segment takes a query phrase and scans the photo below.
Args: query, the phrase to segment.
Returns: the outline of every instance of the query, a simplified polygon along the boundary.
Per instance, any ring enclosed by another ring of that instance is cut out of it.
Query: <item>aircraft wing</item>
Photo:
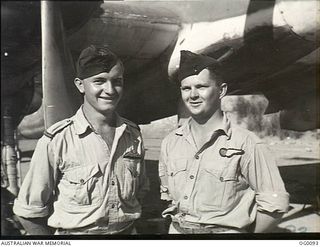
[[[319,46],[316,38],[319,33],[319,1],[291,0],[268,1],[250,0],[216,1],[146,1],[44,2],[50,5],[45,18],[40,22],[40,4],[33,3],[20,8],[33,8],[34,14],[31,19],[35,23],[33,31],[25,34],[35,47],[35,40],[42,40],[42,59],[39,51],[32,53],[32,49],[27,49],[25,57],[32,58],[36,63],[29,62],[30,67],[42,65],[44,92],[44,105],[45,121],[47,126],[58,120],[68,116],[79,106],[80,102],[71,79],[74,75],[73,64],[82,49],[92,44],[107,45],[119,55],[125,64],[125,94],[119,110],[126,117],[138,123],[147,123],[151,121],[176,114],[178,110],[179,89],[175,82],[179,63],[180,50],[184,49],[214,56],[222,61],[226,80],[229,84],[230,94],[245,94],[263,92],[269,100],[269,112],[283,111],[283,116],[294,110],[292,117],[301,116],[300,112],[309,109],[312,116],[319,111],[315,104],[319,97],[317,89],[319,81],[315,77],[319,62],[319,56],[315,55]],[[320,126],[312,117],[305,125],[292,128],[303,130]],[[28,20],[12,23],[12,16],[2,14],[9,24],[20,27],[22,23],[27,26],[24,30],[28,30]],[[1,4],[2,12],[11,12],[10,4]],[[17,56],[10,60],[11,67],[22,62]],[[39,26],[41,22],[43,34],[47,32],[47,38],[39,37]],[[17,36],[7,37],[6,44],[13,44]],[[6,88],[13,89],[7,81],[6,77],[3,81]],[[2,46],[2,54],[9,48]],[[20,11],[21,16],[26,11]]]

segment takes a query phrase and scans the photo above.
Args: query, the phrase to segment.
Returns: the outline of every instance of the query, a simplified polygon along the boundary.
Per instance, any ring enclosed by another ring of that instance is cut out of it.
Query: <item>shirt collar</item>
[[[92,130],[90,131],[94,131],[94,129],[92,125],[90,123],[85,116],[83,112],[83,106],[81,106],[76,113],[74,117],[74,121],[75,131],[77,135],[79,135],[84,134],[87,130],[89,128]],[[124,120],[116,113],[116,128],[125,128],[126,131],[128,129],[126,124]]]
[[[212,130],[212,134],[215,131],[220,129],[224,131],[227,136],[228,140],[231,138],[232,131],[231,127],[231,123],[227,116],[226,117],[226,113],[223,112],[223,120],[220,127],[217,128]],[[175,134],[177,135],[184,136],[188,136],[190,133],[190,125],[191,117],[190,117],[176,130]]]

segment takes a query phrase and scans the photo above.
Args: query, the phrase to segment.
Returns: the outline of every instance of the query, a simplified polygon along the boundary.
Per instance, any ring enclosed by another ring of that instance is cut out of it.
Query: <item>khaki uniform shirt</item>
[[[190,223],[199,223],[237,228],[243,228],[251,224],[255,219],[257,211],[278,212],[286,212],[288,208],[289,195],[286,191],[273,157],[269,153],[265,145],[251,132],[239,127],[231,126],[225,116],[223,126],[199,151],[194,143],[189,124],[190,120],[185,122],[181,127],[167,136],[162,143],[159,167],[159,172],[161,183],[162,199],[173,200],[173,206],[163,211],[163,216],[170,215],[175,222],[179,222],[181,227]]]
[[[111,151],[101,136],[95,132],[80,108],[72,118],[58,122],[47,130],[55,135],[44,136],[39,140],[32,158],[29,169],[14,205],[14,213],[19,216],[29,218],[50,216],[48,220],[48,225],[55,228],[71,229],[83,227],[93,224],[117,224],[123,228],[141,216],[141,206],[138,199],[142,197],[148,188],[148,181],[146,175],[144,160],[144,150],[140,132],[135,124],[118,116],[114,139]],[[113,227],[114,231],[121,230]]]

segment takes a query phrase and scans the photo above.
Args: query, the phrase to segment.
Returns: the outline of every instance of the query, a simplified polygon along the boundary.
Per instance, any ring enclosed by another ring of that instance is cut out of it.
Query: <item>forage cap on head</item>
[[[181,50],[180,53],[181,54],[180,59],[180,64],[178,74],[178,79],[180,82],[184,79],[190,76],[199,74],[201,71],[209,66],[215,65],[219,66],[219,62],[215,59],[209,56],[204,55],[200,54],[196,54],[186,50]]]
[[[76,65],[77,75],[80,79],[84,79],[103,72],[109,72],[117,63],[119,59],[110,49],[105,46],[97,46],[91,45],[83,50],[80,55]]]

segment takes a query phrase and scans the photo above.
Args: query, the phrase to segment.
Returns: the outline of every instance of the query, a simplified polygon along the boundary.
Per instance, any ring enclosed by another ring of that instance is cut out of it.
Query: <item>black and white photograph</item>
[[[68,245],[64,240],[162,240],[244,240],[248,239],[275,240],[304,239],[294,246],[319,245],[320,225],[320,119],[319,111],[320,0],[142,0],[118,1],[1,1],[1,240],[49,239],[63,242],[40,242],[36,245]]]

